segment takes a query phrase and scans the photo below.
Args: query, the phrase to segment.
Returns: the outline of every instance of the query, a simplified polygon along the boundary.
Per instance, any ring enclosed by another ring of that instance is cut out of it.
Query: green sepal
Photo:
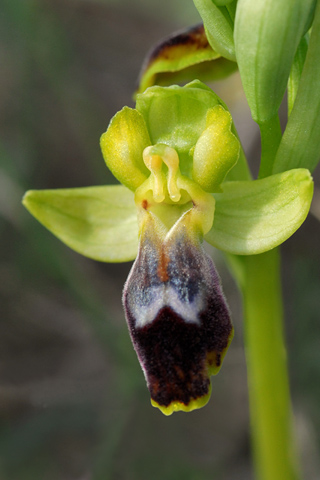
[[[107,130],[101,137],[100,144],[104,159],[108,167],[115,177],[125,186],[134,191],[147,179],[149,172],[143,162],[143,150],[151,144],[147,128],[143,118],[139,112],[128,107],[125,107],[115,115],[111,120]]]
[[[193,157],[193,166],[192,177],[205,191],[210,192],[219,191],[219,186],[223,181],[228,172],[235,164],[239,158],[240,145],[235,135],[231,132],[232,118],[229,112],[220,105],[208,110],[207,117],[207,127],[202,134],[196,144]]]
[[[144,61],[138,82],[138,86],[136,94],[142,93],[149,87],[155,85],[171,85],[177,83],[182,83],[197,78],[203,81],[215,81],[223,79],[232,73],[237,69],[237,63],[228,60],[213,50],[208,42],[203,25],[200,24],[179,32],[165,39],[153,48]]]
[[[259,123],[264,123],[277,113],[285,91],[293,59],[302,36],[305,32],[306,25],[310,20],[310,14],[314,7],[314,0],[295,0],[294,5],[286,0],[238,0],[234,31],[234,35],[236,50],[236,55],[243,86],[251,111],[253,119]]]
[[[226,6],[218,6],[211,0],[194,0],[194,3],[203,21],[207,37],[212,48],[224,57],[232,61],[236,61],[235,53],[235,49],[233,37],[233,20]]]
[[[214,195],[216,202],[215,216],[212,229],[205,236],[205,240],[214,246],[228,253],[243,255],[259,254],[274,248],[286,240],[298,229],[305,219],[309,210],[313,193],[313,182],[309,171],[305,169],[295,169],[259,180],[251,181],[227,182],[223,184],[223,193]]]
[[[23,204],[33,216],[65,244],[77,252],[87,257],[104,262],[121,262],[133,260],[136,256],[138,247],[138,237],[137,214],[132,192],[123,186],[117,185],[115,186],[102,186],[66,189],[28,191],[23,198]]]
[[[176,150],[179,156],[181,172],[186,175],[190,175],[192,168],[192,159],[193,149],[198,139],[206,127],[206,117],[208,109],[221,104],[219,97],[208,87],[200,81],[196,80],[182,87],[175,85],[168,87],[153,86],[149,88],[142,94],[137,95],[136,109],[140,112],[143,117],[148,128],[152,144],[160,143],[165,144]]]

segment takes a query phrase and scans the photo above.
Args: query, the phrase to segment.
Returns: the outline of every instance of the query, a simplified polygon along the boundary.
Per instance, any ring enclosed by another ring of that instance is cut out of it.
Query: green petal
[[[305,169],[296,169],[255,181],[231,182],[223,184],[223,193],[214,195],[216,202],[216,208],[213,226],[211,230],[204,238],[214,246],[229,253],[244,255],[259,254],[274,248],[286,240],[298,229],[305,219],[310,207],[313,191],[313,183],[309,171]]]
[[[235,61],[235,56],[233,34],[233,21],[232,16],[226,6],[218,6],[214,4],[212,0],[194,0],[194,3],[203,21],[208,39],[213,49],[230,60]]]
[[[291,67],[296,51],[314,8],[314,0],[297,0],[293,2],[286,0],[238,0],[234,32],[236,55],[243,86],[254,120],[260,123],[266,122],[276,114],[281,103],[286,87]]]
[[[154,85],[170,85],[190,80],[194,78],[198,78],[204,81],[214,81],[222,79],[234,72],[237,68],[237,64],[222,57],[220,54],[213,50],[209,44],[202,23],[177,33],[165,39],[159,44],[154,47],[145,60],[142,69],[139,80],[139,86],[136,93],[142,93],[147,88]]]
[[[24,195],[23,204],[33,216],[63,242],[78,253],[93,259],[106,262],[120,262],[133,260],[137,254],[138,244],[138,234],[137,217],[133,194],[126,187],[118,186],[102,186],[67,189],[29,191]]]
[[[240,145],[235,135],[231,132],[232,118],[229,112],[220,105],[208,110],[207,118],[207,127],[200,137],[195,147],[193,161],[193,168],[192,175],[194,180],[207,192],[213,192],[217,190],[228,172],[235,164],[239,158]]]
[[[145,181],[150,173],[143,162],[143,150],[151,144],[147,128],[143,118],[139,112],[128,107],[125,107],[113,117],[106,132],[101,137],[100,143],[104,159],[108,167],[116,178],[124,185],[133,191]]]

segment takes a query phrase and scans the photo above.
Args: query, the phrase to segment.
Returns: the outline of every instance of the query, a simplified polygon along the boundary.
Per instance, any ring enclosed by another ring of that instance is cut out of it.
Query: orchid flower
[[[137,96],[136,109],[125,107],[113,117],[101,140],[101,147],[107,166],[122,185],[31,191],[26,193],[23,202],[32,215],[68,246],[87,257],[103,262],[121,262],[135,260],[124,288],[123,303],[131,338],[146,379],[153,405],[167,415],[179,410],[189,411],[207,404],[211,391],[210,376],[218,373],[233,335],[233,329],[229,311],[213,261],[204,248],[204,241],[229,254],[250,255],[266,252],[282,243],[298,229],[308,214],[313,192],[313,184],[309,171],[303,168],[290,170],[257,180],[251,179],[230,113],[218,96],[207,86],[196,80],[184,86],[151,87]]]

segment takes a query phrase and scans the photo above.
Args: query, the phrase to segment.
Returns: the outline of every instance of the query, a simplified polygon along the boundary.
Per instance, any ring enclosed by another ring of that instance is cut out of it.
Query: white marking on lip
[[[141,328],[151,323],[157,316],[160,310],[165,307],[169,307],[187,323],[195,323],[199,324],[200,322],[198,315],[203,309],[203,300],[202,295],[199,294],[195,295],[192,302],[185,302],[180,299],[176,291],[172,286],[160,285],[161,286],[152,287],[149,294],[153,297],[153,301],[146,306],[140,305],[144,302],[139,302],[139,295],[131,309],[135,319],[135,326]],[[143,292],[139,293],[143,295]]]

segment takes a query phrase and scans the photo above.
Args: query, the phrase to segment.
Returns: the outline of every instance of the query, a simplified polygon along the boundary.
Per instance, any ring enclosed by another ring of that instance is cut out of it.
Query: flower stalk
[[[246,257],[244,263],[244,275],[241,287],[243,295],[245,323],[245,343],[249,392],[253,452],[258,480],[296,480],[300,479],[296,451],[293,436],[292,414],[283,327],[283,313],[280,274],[280,254],[279,249],[274,249],[266,253],[259,255]]]

